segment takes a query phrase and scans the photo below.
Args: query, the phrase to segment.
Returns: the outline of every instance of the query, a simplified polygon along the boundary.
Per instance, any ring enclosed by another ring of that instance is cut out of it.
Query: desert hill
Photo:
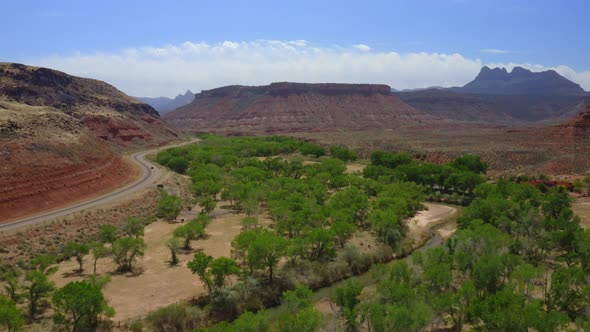
[[[166,113],[188,104],[193,101],[195,95],[192,91],[188,90],[183,94],[179,94],[173,99],[165,97],[149,98],[151,97],[137,97],[135,98],[151,106],[155,109],[162,115]]]
[[[138,171],[121,156],[120,151],[159,144],[176,139],[176,133],[161,119],[153,108],[130,97],[104,82],[71,76],[58,71],[16,64],[0,63],[0,154],[1,158],[0,176],[3,180],[0,190],[0,222],[64,204],[121,185],[130,179]]]
[[[391,88],[386,85],[354,84],[315,84],[282,82],[265,86],[229,86],[203,91],[195,96],[193,102],[174,111],[164,115],[164,119],[174,126],[187,131],[210,131],[231,133],[260,132],[288,132],[373,129],[380,128],[396,128],[402,126],[420,126],[433,121],[435,118],[416,110],[391,93]]]
[[[502,124],[524,124],[524,122],[549,121],[560,122],[583,110],[579,106],[580,100],[586,93],[579,85],[570,81],[553,71],[535,73],[517,66],[509,74],[505,68],[493,68],[483,67],[478,75],[474,80],[463,87],[453,88],[440,88],[412,91],[402,91],[394,93],[405,102],[419,110],[435,116],[441,116],[456,120]]]

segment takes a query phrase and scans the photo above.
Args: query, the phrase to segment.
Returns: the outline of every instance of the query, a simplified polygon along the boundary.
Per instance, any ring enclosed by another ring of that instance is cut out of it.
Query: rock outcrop
[[[153,108],[126,95],[110,85],[99,81],[71,76],[58,71],[16,64],[0,63],[0,193],[0,223],[89,197],[121,185],[136,175],[137,171],[119,152],[130,149],[158,145],[174,139],[178,136],[159,116]]]
[[[504,68],[497,68],[491,69],[485,65],[476,78],[472,81],[461,88],[456,88],[457,92],[483,94],[504,95],[521,95],[582,96],[587,93],[577,84],[569,80],[552,70],[540,72],[532,72],[521,67],[514,67],[510,73]]]
[[[391,93],[391,88],[386,85],[356,84],[314,84],[281,82],[263,86],[229,86],[203,91],[196,95],[193,102],[165,115],[164,119],[176,127],[190,132],[205,131],[230,133],[273,132],[285,132],[374,129],[379,128],[396,128],[402,126],[420,126],[434,121],[434,117],[421,113],[405,103]]]
[[[554,128],[554,135],[561,136],[565,140],[569,142],[586,143],[590,140],[590,105],[587,105],[584,111],[580,113],[575,117],[571,120],[559,125]]]

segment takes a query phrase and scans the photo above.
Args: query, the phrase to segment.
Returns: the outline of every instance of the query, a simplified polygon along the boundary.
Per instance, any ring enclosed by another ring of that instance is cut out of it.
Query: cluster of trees
[[[190,243],[204,234],[204,229],[209,219],[206,215],[213,210],[220,199],[227,202],[233,209],[246,215],[242,223],[242,232],[231,242],[232,252],[231,257],[214,258],[198,251],[187,266],[206,286],[212,304],[224,309],[227,317],[276,301],[271,295],[291,287],[279,272],[279,262],[286,260],[286,268],[295,271],[311,263],[326,263],[334,260],[339,249],[343,250],[343,258],[356,274],[369,266],[347,241],[359,230],[373,232],[384,246],[396,249],[406,233],[405,220],[421,209],[425,197],[422,187],[414,183],[390,179],[382,182],[354,174],[347,174],[344,160],[356,160],[355,153],[343,147],[330,148],[330,157],[324,156],[323,148],[305,142],[279,137],[231,137],[205,136],[200,144],[161,151],[156,160],[174,170],[176,164],[188,165],[181,170],[192,178],[193,191],[201,208],[201,216],[175,229],[174,236],[167,244],[171,251],[171,264],[177,264],[176,251],[182,241],[185,249],[190,249]],[[254,301],[252,297],[260,295],[244,291],[252,283],[257,284],[251,289],[267,288],[271,298]],[[260,226],[259,217],[266,212],[274,222],[269,226]],[[237,297],[246,304],[235,310],[231,308],[233,300],[228,299]],[[316,158],[307,163],[301,155],[310,155]],[[229,279],[238,281],[231,286],[226,285]],[[174,161],[180,158],[187,161],[181,163]]]
[[[428,194],[441,193],[455,193],[461,195],[472,196],[474,188],[485,181],[484,175],[487,170],[487,164],[481,161],[479,156],[467,155],[458,158],[446,164],[442,165],[418,161],[411,158],[409,154],[390,152],[376,151],[371,154],[371,165],[367,166],[363,171],[364,177],[376,180],[389,182],[396,181],[406,181],[415,183],[424,187]]]
[[[264,310],[261,310],[255,313],[251,312],[244,313],[232,322],[225,322],[216,325],[210,328],[199,330],[205,332],[253,331],[260,332],[264,331],[283,332],[309,332],[318,331],[322,323],[322,314],[313,308],[312,295],[312,291],[305,286],[299,285],[294,290],[286,291],[282,294],[281,302],[283,305],[283,310],[274,316]]]
[[[566,191],[552,190],[545,194],[529,184],[517,184],[502,180],[495,184],[482,184],[475,189],[478,197],[466,210],[459,220],[460,229],[455,237],[447,242],[446,246],[415,252],[409,261],[397,261],[387,266],[375,266],[371,273],[377,284],[375,294],[366,300],[359,301],[359,284],[350,283],[337,292],[335,301],[339,306],[348,330],[355,331],[362,325],[375,331],[417,331],[429,326],[460,331],[465,326],[488,331],[559,331],[577,326],[578,331],[590,328],[590,278],[590,232],[581,228],[570,208],[570,199]]]
[[[318,330],[319,319],[307,305],[287,305],[289,314],[277,319],[263,310],[255,314],[246,311],[263,308],[266,302],[258,302],[254,299],[264,287],[273,290],[289,287],[281,277],[286,270],[303,271],[309,262],[327,263],[334,260],[340,247],[345,260],[359,259],[346,243],[358,230],[371,231],[383,245],[397,248],[405,235],[407,219],[419,211],[425,199],[443,193],[468,197],[468,205],[458,223],[461,229],[445,246],[414,253],[409,260],[374,266],[371,273],[376,283],[374,294],[361,301],[362,285],[352,281],[336,291],[335,300],[347,330],[355,331],[364,326],[377,331],[415,331],[430,326],[460,330],[466,325],[486,330],[524,330],[553,331],[576,325],[581,329],[588,328],[590,295],[589,273],[590,255],[590,234],[579,226],[579,220],[572,214],[568,193],[556,189],[543,193],[533,186],[501,180],[493,184],[485,183],[486,164],[476,156],[466,155],[443,165],[421,162],[404,153],[375,151],[362,176],[346,174],[344,161],[355,160],[356,154],[344,148],[330,148],[330,157],[321,157],[312,162],[288,155],[310,145],[285,138],[224,138],[214,136],[205,138],[202,144],[163,154],[157,159],[167,166],[173,157],[186,159],[184,173],[192,177],[194,191],[205,215],[212,210],[219,199],[227,201],[234,210],[245,213],[242,232],[232,241],[232,256],[215,258],[198,252],[188,266],[208,288],[211,304],[233,313],[225,317],[239,317],[235,322],[219,324],[212,330]],[[270,226],[260,226],[258,219],[262,213],[268,213],[273,222]],[[299,288],[288,295],[293,299],[306,292]],[[281,260],[287,263],[279,272],[278,267]],[[229,279],[236,281],[231,287],[226,284]],[[325,154],[317,149],[316,158]],[[307,318],[298,321],[299,315]]]
[[[109,224],[102,226],[98,234],[98,240],[90,242],[71,242],[64,245],[62,252],[58,255],[53,254],[36,257],[29,263],[21,267],[11,266],[0,266],[0,280],[4,285],[5,295],[0,295],[0,324],[12,332],[21,329],[26,321],[22,318],[26,316],[28,324],[35,321],[39,315],[51,307],[54,313],[53,317],[54,323],[69,331],[87,331],[97,327],[101,318],[112,317],[114,310],[108,306],[102,293],[102,288],[108,279],[96,277],[97,261],[110,256],[116,264],[118,273],[133,270],[133,264],[137,258],[143,256],[146,245],[142,237],[147,220],[130,216],[121,229]],[[78,263],[77,273],[82,274],[85,268],[84,261],[89,254],[92,259],[92,274],[88,280],[70,283],[59,290],[49,278],[58,270],[57,262],[73,259]],[[23,315],[22,309],[26,309]]]
[[[24,270],[13,266],[0,266],[0,280],[5,283],[5,295],[0,294],[0,327],[5,328],[9,331],[20,331],[24,326],[26,322],[31,323],[37,319],[38,315],[51,307],[53,311],[53,322],[68,331],[87,331],[97,328],[102,317],[110,317],[114,316],[114,310],[106,303],[102,291],[102,287],[105,281],[98,278],[92,278],[87,281],[81,281],[69,283],[59,290],[48,277],[57,272],[57,257],[50,255],[36,257]]]

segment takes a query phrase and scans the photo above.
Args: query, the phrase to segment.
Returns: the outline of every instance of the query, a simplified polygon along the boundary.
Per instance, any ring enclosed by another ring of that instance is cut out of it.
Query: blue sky
[[[156,95],[173,95],[186,89],[199,90],[226,84],[265,84],[275,80],[338,81],[387,83],[396,88],[408,88],[432,85],[460,85],[472,78],[482,64],[513,66],[517,64],[538,70],[552,68],[590,90],[590,45],[586,31],[590,1],[496,1],[492,0],[338,1],[162,1],[0,1],[2,15],[0,27],[4,32],[0,49],[0,61],[17,62],[49,66],[74,74],[104,79],[131,94]]]

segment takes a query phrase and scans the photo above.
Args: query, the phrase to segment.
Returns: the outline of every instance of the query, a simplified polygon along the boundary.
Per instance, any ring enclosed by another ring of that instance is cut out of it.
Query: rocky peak
[[[505,68],[498,68],[490,69],[489,67],[485,66],[484,66],[478,75],[475,80],[508,80],[510,76]]]
[[[559,96],[582,96],[587,93],[577,84],[569,80],[552,70],[541,72],[533,72],[521,67],[515,67],[509,74],[505,68],[497,68],[491,69],[485,65],[476,78],[461,88],[455,89],[457,92],[466,93],[482,94],[503,95],[532,95],[536,96],[540,95]]]

